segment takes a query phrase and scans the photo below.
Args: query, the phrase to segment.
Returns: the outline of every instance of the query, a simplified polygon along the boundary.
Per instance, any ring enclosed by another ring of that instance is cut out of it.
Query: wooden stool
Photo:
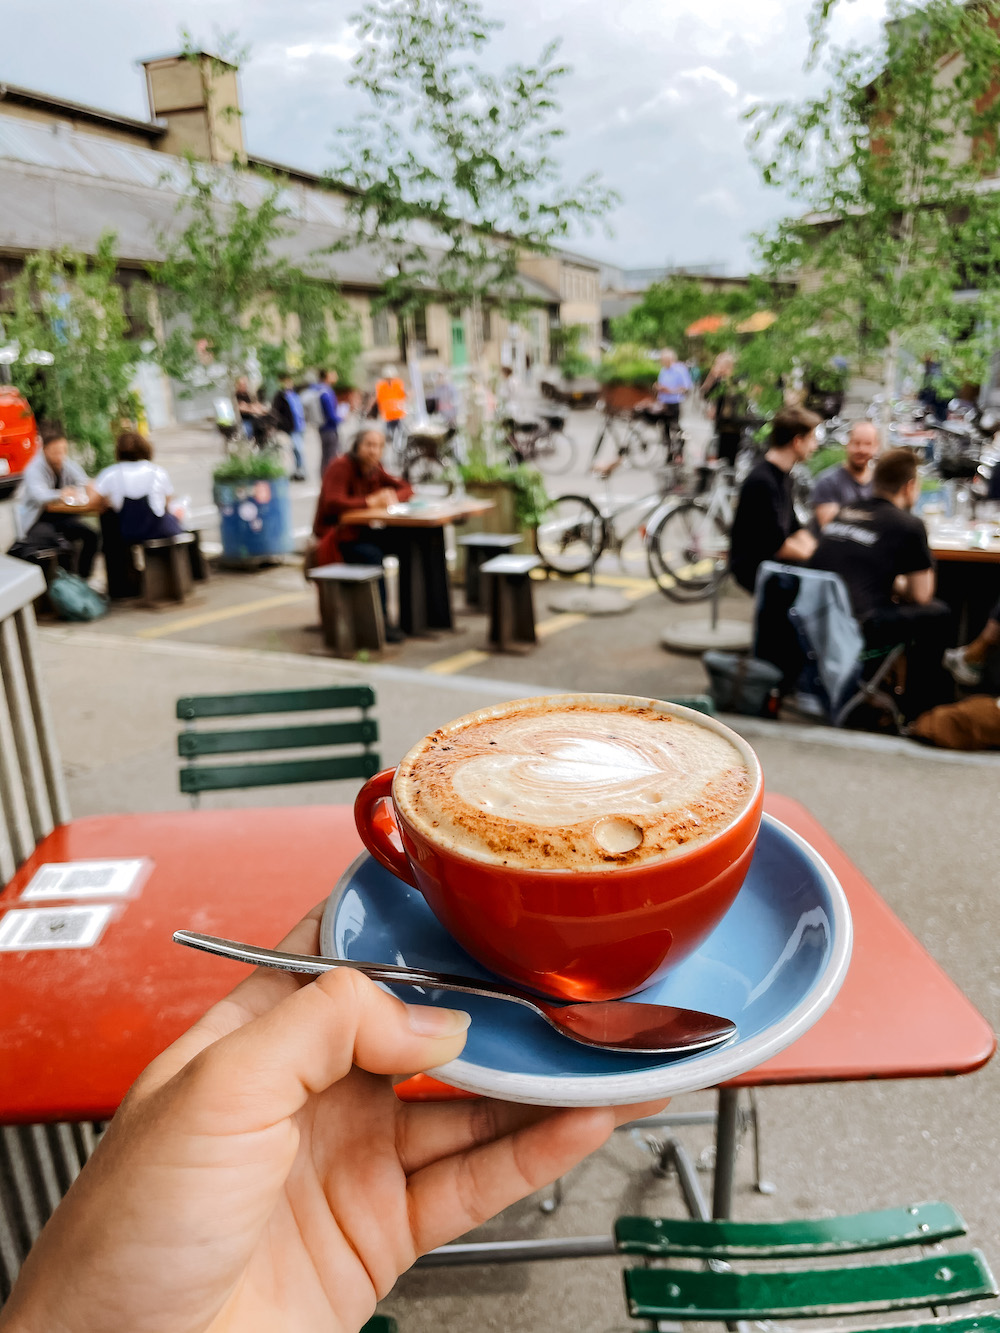
[[[484,562],[500,554],[509,552],[521,541],[520,534],[502,534],[483,532],[460,535],[457,539],[457,544],[465,548],[465,599],[467,608],[477,608],[481,605],[480,576],[481,568]]]
[[[193,590],[193,562],[191,548],[197,546],[197,535],[187,531],[141,543],[140,597],[146,604],[155,604],[162,601],[184,602]]]
[[[314,582],[318,590],[320,614],[325,644],[339,657],[353,657],[359,649],[382,650],[385,645],[385,624],[378,584],[383,575],[382,566],[350,565],[337,563],[313,568],[308,573],[309,580]]]
[[[480,565],[480,574],[489,577],[486,599],[490,616],[488,645],[500,652],[536,644],[536,636],[530,572],[541,563],[537,556],[503,554]]]

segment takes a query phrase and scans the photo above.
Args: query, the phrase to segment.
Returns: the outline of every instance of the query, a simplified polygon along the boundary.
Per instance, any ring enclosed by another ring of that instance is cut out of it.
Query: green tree
[[[698,344],[712,352],[735,341],[733,326],[770,300],[770,291],[761,283],[750,288],[719,292],[709,291],[694,278],[674,277],[651,285],[636,306],[624,316],[612,320],[611,329],[615,343],[638,344],[650,349],[672,347],[682,356],[689,350],[688,327],[705,316],[722,315],[726,320],[718,331],[706,335]]]
[[[808,212],[786,220],[761,240],[761,254],[768,273],[799,276],[798,293],[780,308],[781,318],[768,345],[787,370],[795,359],[822,366],[833,352],[845,356],[861,371],[878,370],[889,412],[903,353],[947,352],[992,318],[1000,292],[1000,194],[982,184],[998,174],[996,69],[1000,66],[1000,5],[996,1],[930,0],[922,4],[890,0],[889,19],[877,49],[826,51],[827,86],[802,103],[759,106],[752,111],[751,143],[766,184],[786,190]],[[815,14],[819,26],[833,5],[821,0]],[[956,291],[974,289],[972,302],[957,305]],[[972,369],[966,347],[965,371]]]
[[[289,347],[285,332],[287,315],[305,313],[312,327],[343,312],[343,303],[331,280],[295,265],[280,250],[280,244],[294,232],[291,210],[281,180],[237,165],[222,169],[190,159],[186,192],[178,207],[182,229],[159,239],[165,257],[153,273],[164,295],[163,305],[167,331],[161,342],[161,358],[168,373],[188,384],[202,386],[207,378],[206,361],[221,367],[228,390],[263,345]]]
[[[563,132],[556,122],[559,84],[569,73],[550,44],[533,63],[515,63],[493,75],[479,66],[498,23],[485,17],[478,0],[369,0],[353,19],[362,43],[349,84],[366,95],[370,108],[340,134],[341,156],[334,169],[336,179],[357,191],[348,204],[354,226],[349,244],[376,245],[383,262],[385,302],[406,317],[442,292],[457,309],[476,308],[486,300],[501,308],[515,296],[518,252],[544,252],[577,221],[601,216],[615,199],[594,173],[570,185],[563,184],[554,151]],[[472,319],[472,358],[478,358],[480,320]]]
[[[129,325],[122,289],[116,281],[117,265],[114,234],[104,232],[92,258],[68,250],[36,252],[28,256],[13,286],[13,311],[4,321],[7,338],[20,344],[22,359],[13,365],[14,380],[32,404],[36,417],[60,422],[72,443],[91,453],[90,464],[100,468],[113,460],[113,441],[118,420],[135,415],[138,403],[130,387],[141,352],[139,345],[128,337]],[[50,366],[33,365],[23,359],[25,352],[48,353],[53,360]]]

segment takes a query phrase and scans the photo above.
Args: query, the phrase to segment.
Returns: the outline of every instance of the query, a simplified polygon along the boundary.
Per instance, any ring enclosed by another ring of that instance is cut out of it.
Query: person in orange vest
[[[386,424],[387,433],[391,442],[395,442],[395,438],[406,415],[406,392],[405,387],[396,367],[390,364],[383,367],[382,376],[377,382],[375,393],[379,414]]]

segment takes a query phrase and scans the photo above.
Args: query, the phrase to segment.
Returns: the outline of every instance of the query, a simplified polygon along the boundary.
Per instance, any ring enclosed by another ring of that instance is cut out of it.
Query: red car
[[[15,387],[0,384],[0,498],[15,490],[27,464],[40,446],[40,438],[33,413],[28,403]]]

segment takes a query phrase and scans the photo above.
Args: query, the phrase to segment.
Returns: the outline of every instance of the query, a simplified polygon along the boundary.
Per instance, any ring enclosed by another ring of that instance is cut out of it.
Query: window
[[[384,307],[377,307],[373,302],[371,311],[373,344],[376,347],[386,347],[391,340],[388,310]]]
[[[421,348],[425,348],[427,343],[427,314],[426,307],[422,307],[414,313],[414,338]]]
[[[484,344],[490,342],[492,337],[492,312],[488,307],[483,307],[481,311],[481,336]]]

